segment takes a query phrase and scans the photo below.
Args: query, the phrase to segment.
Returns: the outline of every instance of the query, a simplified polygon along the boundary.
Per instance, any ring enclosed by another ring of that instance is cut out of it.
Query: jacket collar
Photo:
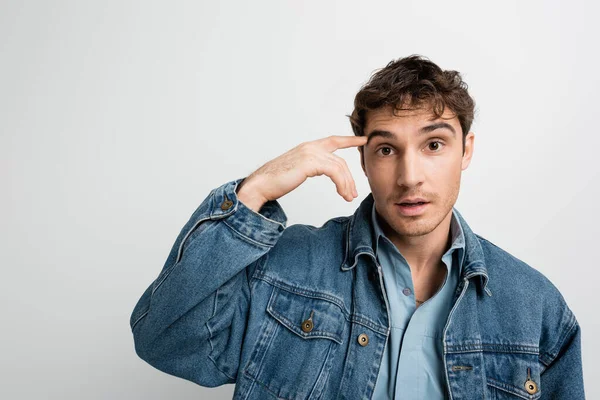
[[[370,220],[374,201],[372,193],[370,193],[361,203],[355,212],[350,218],[347,227],[345,241],[346,246],[345,253],[345,258],[341,266],[341,271],[347,271],[352,269],[357,265],[359,256],[363,255],[367,255],[376,260],[373,248],[373,232]],[[469,279],[473,277],[478,276],[483,289],[490,295],[490,291],[486,288],[489,277],[487,271],[482,247],[478,238],[468,225],[457,209],[453,207],[453,211],[458,219],[463,230],[465,241],[465,254],[461,268],[461,279]]]

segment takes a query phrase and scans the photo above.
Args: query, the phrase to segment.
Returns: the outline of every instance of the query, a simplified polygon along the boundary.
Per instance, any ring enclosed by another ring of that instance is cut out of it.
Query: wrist
[[[258,192],[253,184],[254,181],[247,178],[239,184],[236,190],[236,193],[239,201],[240,201],[247,207],[258,213],[261,208],[268,200]]]

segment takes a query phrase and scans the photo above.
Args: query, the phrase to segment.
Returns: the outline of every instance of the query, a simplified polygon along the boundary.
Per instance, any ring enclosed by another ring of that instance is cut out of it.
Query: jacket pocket
[[[531,353],[505,352],[500,351],[496,352],[485,352],[484,354],[487,388],[487,392],[491,400],[504,400],[527,399],[532,400],[539,399],[542,394],[542,389],[540,386],[540,367],[538,355]]]
[[[245,370],[246,374],[280,398],[293,400],[300,399],[317,399],[321,394],[333,362],[333,357],[342,344],[346,324],[343,311],[338,305],[326,299],[327,295],[320,296],[314,292],[308,294],[292,292],[275,286],[266,308],[266,319],[261,328],[261,332]]]

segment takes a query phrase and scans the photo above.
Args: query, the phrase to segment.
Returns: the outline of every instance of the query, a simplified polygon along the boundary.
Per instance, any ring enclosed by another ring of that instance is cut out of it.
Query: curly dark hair
[[[388,106],[393,106],[395,110],[412,110],[422,108],[430,108],[437,119],[443,115],[445,107],[449,108],[459,120],[462,130],[463,138],[462,142],[464,155],[465,145],[465,137],[469,132],[474,118],[475,108],[475,102],[467,91],[468,85],[463,81],[459,72],[451,70],[444,70],[424,56],[415,54],[389,62],[386,67],[376,70],[367,83],[363,85],[355,97],[353,112],[348,117],[355,135],[364,136],[364,131],[367,111],[379,109]]]

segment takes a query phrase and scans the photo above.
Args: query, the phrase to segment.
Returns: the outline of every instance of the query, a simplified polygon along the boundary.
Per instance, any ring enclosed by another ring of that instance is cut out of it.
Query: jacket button
[[[230,200],[228,199],[224,201],[223,202],[221,205],[221,209],[224,211],[230,209],[233,204],[234,203]]]
[[[358,336],[358,343],[363,347],[368,345],[369,339],[368,335],[363,333]]]
[[[534,381],[529,379],[525,383],[525,387],[526,391],[530,394],[535,394],[537,391],[537,385]]]
[[[312,331],[313,327],[313,323],[312,320],[308,319],[304,321],[303,320],[301,328],[304,332],[308,333],[308,332]]]

